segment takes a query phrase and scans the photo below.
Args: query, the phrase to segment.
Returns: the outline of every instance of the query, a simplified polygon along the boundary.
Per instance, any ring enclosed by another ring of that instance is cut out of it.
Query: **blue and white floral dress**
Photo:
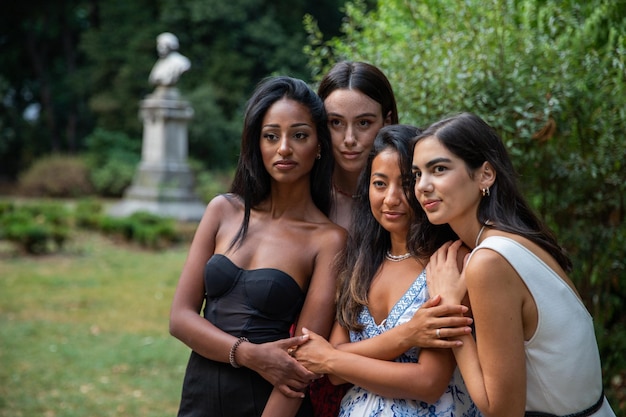
[[[445,393],[436,403],[432,404],[415,400],[383,397],[355,385],[348,390],[341,403],[339,417],[402,417],[407,416],[434,417],[438,416],[455,417],[479,417],[480,413],[470,398],[457,367],[452,377]],[[377,325],[370,313],[368,308],[364,307],[359,317],[359,322],[364,325],[364,329],[359,332],[350,331],[351,342],[355,342],[376,336],[394,327],[410,320],[419,307],[429,298],[426,281],[426,274],[424,269],[407,291],[391,310],[387,318]],[[406,363],[410,362],[417,363],[420,348],[412,348],[394,360],[398,362]]]

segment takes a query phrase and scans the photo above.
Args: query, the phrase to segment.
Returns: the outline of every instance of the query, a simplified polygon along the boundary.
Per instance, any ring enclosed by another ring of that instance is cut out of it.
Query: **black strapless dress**
[[[240,268],[224,255],[214,254],[206,264],[204,273],[205,291],[204,317],[220,329],[236,337],[247,337],[252,343],[264,343],[289,337],[290,326],[295,322],[304,302],[305,295],[293,278],[281,270],[269,268],[246,270]],[[260,416],[272,390],[273,386],[256,373],[246,368],[233,368],[230,364],[212,361],[192,351],[187,365],[178,417],[235,417]],[[311,404],[307,397],[300,408],[299,417],[312,416]]]

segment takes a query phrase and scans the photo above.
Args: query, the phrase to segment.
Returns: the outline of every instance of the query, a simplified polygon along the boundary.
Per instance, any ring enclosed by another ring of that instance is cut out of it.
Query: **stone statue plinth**
[[[187,126],[193,115],[193,109],[187,101],[181,99],[178,89],[174,87],[161,85],[156,88],[154,93],[147,96],[140,104],[140,116],[143,120],[142,158],[132,184],[125,192],[123,201],[111,208],[109,214],[116,216],[125,216],[137,211],[144,211],[181,220],[196,221],[202,217],[205,207],[193,191],[193,176],[187,162]]]

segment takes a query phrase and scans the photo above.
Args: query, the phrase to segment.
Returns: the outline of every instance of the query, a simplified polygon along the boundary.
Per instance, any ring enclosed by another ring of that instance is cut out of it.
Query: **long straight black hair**
[[[241,150],[230,192],[241,196],[244,201],[244,217],[239,231],[231,244],[231,248],[242,243],[247,233],[251,210],[269,196],[271,189],[271,178],[264,165],[260,147],[260,143],[263,119],[269,108],[276,102],[284,98],[298,102],[308,108],[315,126],[320,150],[320,158],[316,159],[311,172],[310,189],[312,198],[315,204],[324,214],[328,215],[331,203],[331,178],[334,161],[331,149],[330,134],[327,123],[327,118],[323,102],[317,94],[302,80],[286,76],[277,76],[264,79],[257,87],[247,104],[244,119],[244,123],[241,139]]]

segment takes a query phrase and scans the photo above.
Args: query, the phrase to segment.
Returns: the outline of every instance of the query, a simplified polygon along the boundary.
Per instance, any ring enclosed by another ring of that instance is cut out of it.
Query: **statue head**
[[[164,32],[157,36],[156,41],[157,39],[157,50],[160,57],[166,56],[169,52],[173,51],[178,50],[179,46],[179,42],[177,37],[173,34],[168,32]]]

